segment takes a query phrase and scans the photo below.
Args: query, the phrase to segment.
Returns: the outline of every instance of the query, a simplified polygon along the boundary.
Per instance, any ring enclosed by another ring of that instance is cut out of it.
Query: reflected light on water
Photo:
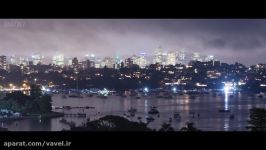
[[[225,110],[228,110],[228,92],[225,91],[225,97],[224,101],[225,103],[224,104]]]

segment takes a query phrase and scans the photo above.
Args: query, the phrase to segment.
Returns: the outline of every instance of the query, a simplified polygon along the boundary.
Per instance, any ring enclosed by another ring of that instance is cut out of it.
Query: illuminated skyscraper
[[[133,63],[133,62],[132,58],[129,58],[125,59],[125,66],[129,68],[132,67]]]
[[[44,56],[42,56],[38,53],[36,53],[32,55],[32,57],[33,65],[42,64],[43,62],[42,63]]]
[[[137,64],[140,68],[145,68],[147,64],[146,54],[144,53],[140,53],[140,55],[136,56],[135,54],[132,58],[133,62],[133,64]]]
[[[7,65],[6,56],[0,56],[0,69],[8,70],[7,69]]]
[[[161,46],[155,49],[155,53],[153,62],[154,64],[157,63],[162,64],[163,60],[163,50]]]
[[[207,57],[206,55],[205,61],[213,61],[214,60],[214,56],[212,55],[208,55]]]
[[[166,65],[175,65],[176,63],[176,53],[171,51],[167,53]]]
[[[195,61],[202,61],[200,54],[197,52],[196,52],[192,54],[192,60]]]
[[[54,65],[63,67],[64,66],[64,62],[65,58],[64,60],[64,55],[61,54],[59,55],[54,56],[52,60],[52,64],[54,64]]]
[[[178,63],[182,63],[183,64],[185,60],[185,51],[183,50],[179,51],[178,50],[176,55],[177,61],[176,62]]]
[[[105,67],[109,68],[114,68],[115,63],[116,65],[115,59],[114,59],[110,57],[107,57],[103,59],[101,65],[103,67],[107,66]]]
[[[29,64],[29,62],[28,58],[20,56],[11,56],[9,60],[10,60],[9,63],[13,65],[18,65],[16,66],[24,65],[25,66]]]

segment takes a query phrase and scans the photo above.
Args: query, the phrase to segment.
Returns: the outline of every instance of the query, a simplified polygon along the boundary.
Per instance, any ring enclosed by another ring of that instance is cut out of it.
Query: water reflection
[[[195,99],[190,99],[189,95],[179,95],[172,99],[167,99],[151,97],[142,97],[141,99],[137,99],[128,97],[123,98],[116,96],[111,96],[106,99],[102,99],[97,97],[86,97],[81,99],[71,98],[62,99],[61,95],[53,95],[53,105],[57,107],[64,106],[91,106],[96,108],[94,109],[84,109],[56,110],[57,111],[67,113],[86,113],[88,117],[86,118],[69,117],[65,117],[67,121],[72,121],[79,125],[85,122],[87,118],[92,120],[97,119],[103,116],[112,114],[115,115],[124,115],[130,107],[137,108],[137,115],[131,119],[134,121],[139,121],[136,117],[140,117],[144,119],[149,116],[148,113],[150,106],[157,106],[160,113],[160,117],[154,116],[155,121],[148,125],[152,128],[160,128],[162,123],[169,120],[170,117],[173,117],[174,112],[179,112],[182,120],[172,120],[172,126],[178,129],[184,126],[187,121],[190,121],[195,123],[199,129],[206,131],[230,131],[234,130],[243,131],[247,129],[245,128],[249,114],[249,109],[253,106],[265,106],[266,101],[257,99],[253,100],[247,99],[247,95],[243,94],[238,96],[230,97],[228,92],[223,95],[214,97],[211,94],[207,95],[198,95]],[[30,119],[13,122],[6,122],[2,125],[12,131],[60,131],[63,129],[70,129],[67,125],[60,123],[60,118],[55,118],[51,119],[45,120],[42,119],[40,123],[38,119]],[[218,111],[221,109],[229,110],[234,113],[235,119],[231,120],[229,119],[230,113],[222,113]],[[190,112],[195,112],[195,118],[191,116]],[[198,118],[197,114],[201,114]],[[230,102],[230,109],[229,106],[229,100]]]

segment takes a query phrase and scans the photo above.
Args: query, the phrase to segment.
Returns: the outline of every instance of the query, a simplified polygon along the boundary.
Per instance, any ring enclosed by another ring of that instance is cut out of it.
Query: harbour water
[[[171,126],[177,130],[185,126],[186,122],[193,122],[196,128],[198,128],[203,131],[246,131],[247,121],[249,118],[249,110],[253,107],[261,107],[265,108],[266,104],[266,99],[252,96],[250,94],[238,93],[233,95],[225,94],[214,96],[211,94],[202,94],[192,98],[188,95],[178,95],[171,99],[158,98],[150,96],[137,99],[133,97],[123,97],[112,95],[105,99],[94,96],[93,97],[73,98],[68,97],[63,98],[61,94],[57,94],[52,96],[54,107],[69,106],[75,107],[88,106],[95,107],[95,109],[56,109],[55,111],[71,114],[76,113],[86,113],[86,118],[82,117],[63,117],[68,121],[72,121],[79,125],[86,122],[89,117],[91,121],[106,115],[118,115],[126,117],[130,120],[135,121],[140,121],[138,117],[142,117],[141,121],[146,122],[146,117],[152,116],[155,120],[149,124],[149,127],[159,129],[164,122],[169,122],[169,118],[172,118]],[[29,119],[2,123],[2,126],[7,128],[11,131],[55,131],[68,130],[69,126],[61,122],[62,117],[58,118],[46,119]],[[148,112],[151,106],[156,106],[160,113],[160,115],[149,115]],[[127,117],[125,115],[130,108],[136,108],[137,110],[135,117]],[[179,113],[181,117],[179,120],[174,119],[174,113]],[[230,110],[230,112],[221,112],[218,110]],[[230,114],[235,117],[230,118]]]

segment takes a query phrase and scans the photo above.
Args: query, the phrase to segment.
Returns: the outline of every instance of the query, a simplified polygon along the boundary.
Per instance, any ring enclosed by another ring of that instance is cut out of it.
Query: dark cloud
[[[232,61],[237,60],[246,64],[251,64],[265,61],[262,55],[266,55],[265,47],[266,35],[266,19],[49,19],[15,19],[2,19],[0,22],[0,54],[11,55],[15,54],[22,55],[30,55],[35,52],[39,52],[50,57],[56,53],[63,53],[67,56],[83,56],[88,53],[95,53],[99,56],[112,56],[116,55],[127,56],[144,51],[148,53],[152,53],[156,47],[160,45],[167,50],[185,49],[189,53],[196,51],[205,54],[215,54],[215,56],[223,61]]]

